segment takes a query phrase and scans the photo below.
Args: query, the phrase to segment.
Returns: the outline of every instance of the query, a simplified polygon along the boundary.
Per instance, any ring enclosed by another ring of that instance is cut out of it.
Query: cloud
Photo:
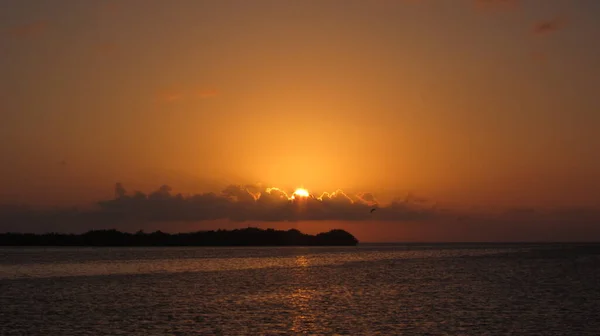
[[[190,195],[174,194],[169,186],[165,185],[148,194],[137,191],[130,193],[119,182],[115,187],[115,197],[110,200],[99,201],[97,209],[84,211],[66,210],[50,212],[24,210],[0,212],[0,222],[9,223],[35,222],[42,226],[46,222],[57,222],[69,223],[76,220],[83,223],[107,223],[193,221],[223,220],[238,221],[307,221],[330,220],[358,221],[371,220],[420,220],[437,216],[437,210],[423,207],[411,201],[395,202],[387,206],[380,206],[376,214],[371,214],[370,209],[377,203],[374,195],[366,192],[356,196],[346,194],[341,190],[329,193],[324,193],[319,197],[291,197],[289,193],[277,188],[262,188],[250,185],[229,185],[218,193],[206,193]]]
[[[237,202],[249,202],[256,201],[261,196],[260,192],[253,193],[245,187],[237,185],[230,185],[223,190],[222,193],[225,197],[231,198],[233,200]]]
[[[8,30],[8,32],[11,36],[19,38],[23,38],[34,37],[39,35],[43,33],[47,30],[49,25],[47,21],[40,20],[26,24],[16,26]]]
[[[442,208],[430,201],[410,195],[404,198],[397,198],[389,204],[380,204],[371,192],[352,195],[341,190],[310,197],[292,198],[290,193],[277,188],[266,188],[256,185],[229,185],[221,191],[188,195],[174,194],[172,189],[166,184],[147,194],[139,191],[128,192],[122,184],[116,184],[114,199],[99,201],[96,208],[84,210],[72,208],[45,210],[35,209],[20,205],[0,205],[0,232],[79,232],[92,229],[115,228],[125,231],[135,231],[149,228],[169,230],[177,225],[212,225],[216,222],[221,223],[219,227],[261,222],[267,225],[279,225],[285,222],[300,222],[333,221],[351,226],[363,224],[369,227],[378,223],[393,223],[411,230],[421,230],[435,237],[443,236],[447,239],[459,239],[463,237],[488,237],[492,240],[531,239],[551,239],[549,233],[576,228],[569,238],[590,237],[586,232],[599,232],[600,209],[581,208],[544,210],[529,208],[516,208],[494,213]],[[369,211],[374,207],[378,209],[373,212]]]
[[[375,205],[379,203],[376,198],[372,193],[360,193],[356,195],[356,197],[358,201],[368,205],[371,206]]]
[[[350,204],[354,203],[353,199],[341,190],[339,189],[334,192],[330,193],[326,192],[322,193],[321,196],[317,197],[317,200],[319,200],[323,202],[333,202],[341,204]]]
[[[552,33],[564,28],[566,21],[558,16],[554,18],[540,21],[534,24],[532,30],[534,34],[539,35],[544,35]]]

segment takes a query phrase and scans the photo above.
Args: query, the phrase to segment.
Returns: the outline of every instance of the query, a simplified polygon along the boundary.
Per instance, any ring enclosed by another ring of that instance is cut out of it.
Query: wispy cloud
[[[564,28],[566,24],[566,20],[558,16],[553,18],[536,22],[533,26],[532,30],[534,34],[539,35],[544,35],[552,33]]]
[[[16,26],[8,30],[8,34],[14,37],[20,38],[24,38],[37,36],[43,33],[48,29],[49,25],[47,21],[43,20],[40,20],[26,24]]]
[[[208,89],[204,90],[200,90],[197,92],[197,96],[202,99],[210,98],[218,95],[219,94],[218,90],[214,89]]]

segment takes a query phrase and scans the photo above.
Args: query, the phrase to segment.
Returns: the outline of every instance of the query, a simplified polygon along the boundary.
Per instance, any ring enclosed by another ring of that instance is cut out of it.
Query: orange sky
[[[39,204],[87,204],[112,195],[114,182],[121,181],[131,188],[150,191],[165,183],[184,194],[220,190],[229,184],[260,183],[292,190],[300,185],[316,193],[341,189],[349,193],[372,192],[384,201],[411,192],[450,206],[519,207],[596,207],[600,205],[600,112],[600,46],[594,42],[600,40],[600,1],[421,0],[417,1],[316,0],[288,1],[264,0],[175,1],[141,0],[107,2],[6,0],[0,12],[0,157],[0,201]]]

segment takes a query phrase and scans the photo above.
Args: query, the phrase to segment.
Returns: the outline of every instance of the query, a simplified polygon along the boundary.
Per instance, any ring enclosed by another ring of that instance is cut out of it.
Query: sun
[[[305,189],[301,188],[297,188],[292,195],[292,199],[295,199],[296,197],[305,198],[310,196],[309,192]]]

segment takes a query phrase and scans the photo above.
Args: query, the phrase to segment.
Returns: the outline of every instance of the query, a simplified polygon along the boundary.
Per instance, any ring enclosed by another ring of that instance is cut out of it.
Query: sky
[[[305,201],[315,213],[293,216],[256,214],[241,216],[247,204],[228,205],[219,214],[182,225],[147,223],[151,228],[191,230],[232,225],[248,225],[288,227],[290,218],[310,232],[341,226],[370,241],[397,240],[553,240],[569,234],[572,240],[600,239],[600,130],[600,20],[600,1],[589,0],[173,0],[80,1],[76,0],[0,0],[0,202],[9,212],[26,203],[29,207],[93,207],[114,197],[116,182],[122,183],[131,197],[137,189],[147,196],[165,184],[185,198],[210,193],[243,204],[228,188],[250,193],[254,203],[272,187],[286,191],[285,202],[298,187],[316,195]],[[318,196],[340,190],[352,206],[323,215]],[[360,211],[375,205],[382,208],[379,217],[364,217]],[[406,206],[427,212],[427,217],[406,217]],[[58,228],[37,223],[20,230],[45,231]],[[21,229],[18,221],[0,225],[0,231]],[[58,229],[75,232],[83,227],[74,224]],[[517,212],[519,220],[502,217]]]

